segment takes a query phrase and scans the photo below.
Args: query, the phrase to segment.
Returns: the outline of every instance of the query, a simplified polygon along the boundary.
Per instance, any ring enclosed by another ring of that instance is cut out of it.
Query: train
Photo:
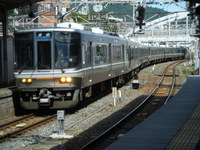
[[[40,109],[66,109],[71,108],[88,99],[92,96],[118,86],[128,81],[133,77],[135,72],[145,67],[156,63],[173,60],[185,59],[186,49],[182,47],[174,48],[165,47],[147,46],[142,44],[105,31],[97,28],[90,28],[78,24],[66,23],[61,23],[54,27],[19,30],[14,33],[15,42],[14,63],[14,76],[19,93],[20,105],[23,109],[35,110]]]

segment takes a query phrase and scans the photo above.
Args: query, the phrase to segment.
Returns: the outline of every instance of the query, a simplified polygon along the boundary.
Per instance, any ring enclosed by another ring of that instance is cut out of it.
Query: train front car
[[[19,90],[20,102],[22,108],[27,109],[41,109],[45,108],[52,109],[62,109],[69,108],[75,106],[78,102],[79,88],[80,90],[82,76],[81,71],[81,34],[77,32],[69,31],[54,28],[42,30],[42,29],[33,30],[21,31],[15,33],[15,74],[16,84]]]

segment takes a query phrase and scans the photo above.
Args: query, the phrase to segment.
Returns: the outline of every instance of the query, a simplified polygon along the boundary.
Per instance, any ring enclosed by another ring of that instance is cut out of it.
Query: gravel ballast
[[[57,149],[62,149],[64,143],[70,149],[79,149],[82,145],[83,142],[90,138],[91,139],[104,129],[104,127],[110,125],[111,122],[117,122],[118,116],[123,115],[123,108],[133,102],[137,98],[146,95],[156,86],[155,84],[158,80],[157,76],[160,75],[166,66],[172,62],[166,62],[168,63],[158,64],[154,66],[156,67],[151,66],[144,69],[139,72],[140,88],[136,90],[132,89],[131,82],[120,88],[122,94],[122,98],[118,99],[115,108],[113,105],[113,101],[112,94],[108,94],[108,95],[88,105],[88,106],[76,111],[72,114],[65,115],[65,134],[73,136],[75,140],[70,140],[76,143],[70,141],[68,145],[68,140],[64,139],[59,140],[55,139],[51,139],[50,136],[58,131],[58,125],[57,121],[49,123],[50,124],[45,125],[40,128],[35,129],[23,135],[10,139],[4,143],[0,143],[0,150],[28,150]],[[180,74],[180,68],[184,65],[180,65],[177,70],[179,77],[177,77],[177,83],[175,84],[182,86],[186,82],[187,76]]]

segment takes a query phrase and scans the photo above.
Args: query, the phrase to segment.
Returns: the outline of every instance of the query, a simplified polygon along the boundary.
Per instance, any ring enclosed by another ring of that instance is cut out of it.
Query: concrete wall
[[[14,105],[13,102],[12,91],[6,88],[2,88],[4,89],[0,89],[0,120],[5,119],[11,117],[15,115]]]

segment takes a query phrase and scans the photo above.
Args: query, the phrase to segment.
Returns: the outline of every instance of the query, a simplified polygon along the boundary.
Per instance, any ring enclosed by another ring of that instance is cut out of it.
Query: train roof
[[[82,34],[93,35],[110,38],[118,40],[125,41],[136,44],[137,45],[144,46],[142,47],[158,48],[156,49],[162,48],[173,49],[174,47],[166,47],[154,46],[150,46],[144,45],[144,44],[137,41],[135,41],[128,39],[118,36],[110,34],[103,32],[100,33],[100,31],[94,32],[93,32],[90,30],[84,30],[76,28],[70,28],[63,26],[57,26],[55,27],[44,27],[38,28],[26,29],[15,31],[15,33],[19,33],[34,32],[40,32],[57,31],[62,31],[73,32],[77,32]],[[179,48],[180,50],[180,46],[175,48]],[[185,48],[183,47],[181,47],[183,49]]]
[[[75,23],[62,23],[58,24],[54,27],[42,27],[38,28],[24,29],[15,31],[15,33],[19,33],[32,32],[38,32],[59,31],[76,32],[84,34],[90,34],[107,37],[123,40],[129,40],[127,39],[126,39],[122,37],[121,37],[115,33],[111,33],[107,31],[103,30],[99,29],[101,28],[93,27],[83,26],[83,25]]]
[[[42,27],[38,28],[24,29],[16,31],[14,32],[17,33],[34,32],[40,32],[57,31],[62,31],[73,32],[77,32],[82,34],[93,35],[97,36],[110,38],[118,40],[125,41],[139,45],[145,47],[163,48],[164,47],[156,46],[148,46],[141,43],[140,42],[131,40],[118,35],[116,33],[112,33],[101,29],[96,27],[92,27],[86,26],[80,24],[67,22],[68,23],[60,23],[58,24],[54,27]],[[168,48],[170,47],[166,47],[164,48]]]

